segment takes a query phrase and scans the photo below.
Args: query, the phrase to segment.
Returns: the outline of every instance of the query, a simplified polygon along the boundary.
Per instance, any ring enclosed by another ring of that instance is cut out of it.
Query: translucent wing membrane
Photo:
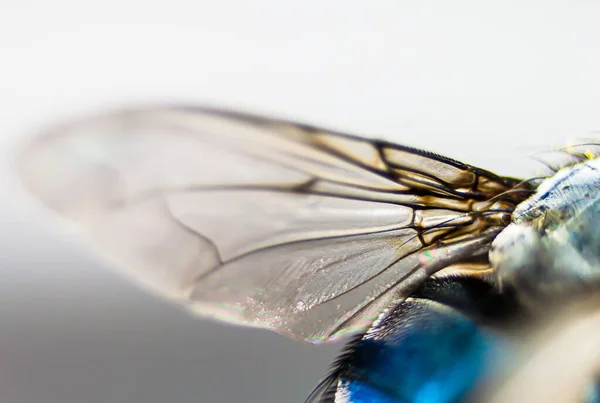
[[[507,215],[526,194],[507,192],[519,183],[434,154],[377,141],[370,141],[309,126],[248,115],[200,108],[167,107],[120,111],[67,124],[35,139],[19,154],[18,167],[22,178],[34,196],[63,216],[80,224],[96,249],[120,268],[164,295],[187,303],[199,314],[242,325],[262,327],[312,342],[324,341],[369,324],[387,307],[402,300],[426,278],[439,270],[485,254],[491,240],[507,223]]]

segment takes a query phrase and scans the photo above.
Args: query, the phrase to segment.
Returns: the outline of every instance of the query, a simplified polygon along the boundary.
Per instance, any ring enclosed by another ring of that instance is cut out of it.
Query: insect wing
[[[369,325],[388,305],[402,300],[427,277],[445,267],[486,252],[490,241],[504,225],[475,219],[471,213],[475,202],[484,203],[518,183],[437,155],[288,122],[210,109],[175,107],[122,110],[69,123],[40,136],[23,148],[17,159],[19,174],[30,191],[46,205],[81,227],[93,247],[123,271],[165,296],[186,303],[197,313],[231,323],[266,328],[304,340],[318,343]],[[459,229],[468,229],[469,236],[456,236]]]

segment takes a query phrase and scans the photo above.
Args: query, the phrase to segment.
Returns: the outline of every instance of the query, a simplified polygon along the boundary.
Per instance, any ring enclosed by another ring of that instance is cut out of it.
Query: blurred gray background
[[[105,0],[101,2],[1,0],[0,7],[0,146],[2,153],[0,208],[0,403],[164,403],[301,402],[325,373],[339,346],[306,346],[264,331],[243,329],[195,319],[182,310],[145,293],[92,258],[17,192],[8,168],[9,151],[23,138],[50,123],[95,108],[152,101],[179,101],[232,107],[300,120],[367,136],[382,137],[405,144],[430,149],[507,175],[534,176],[537,167],[526,155],[564,144],[571,138],[595,137],[600,125],[600,3],[589,1],[525,1],[513,2],[447,1],[327,2],[308,0],[298,3],[257,0],[245,2]]]

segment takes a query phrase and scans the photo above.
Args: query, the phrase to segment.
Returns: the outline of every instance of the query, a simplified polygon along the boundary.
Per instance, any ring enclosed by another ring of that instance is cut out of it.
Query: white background
[[[535,175],[525,155],[564,144],[570,137],[591,137],[600,126],[600,3],[589,1],[450,1],[328,2],[307,0],[295,3],[268,0],[238,1],[167,1],[107,0],[92,2],[68,0],[0,0],[0,143],[4,157],[17,140],[54,121],[94,108],[151,101],[185,101],[239,108],[299,120],[367,136],[382,137],[409,145],[430,149],[507,175]],[[269,332],[240,329],[193,319],[181,310],[148,295],[94,261],[11,194],[8,169],[2,165],[0,205],[0,403],[138,402],[142,403],[255,402],[301,402],[326,371],[338,348],[301,345]]]

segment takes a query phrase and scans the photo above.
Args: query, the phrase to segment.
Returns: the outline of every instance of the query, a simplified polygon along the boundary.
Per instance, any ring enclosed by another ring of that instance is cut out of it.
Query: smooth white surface
[[[530,1],[526,2],[428,1],[351,2],[199,1],[144,2],[135,0],[84,2],[70,0],[3,2],[0,6],[0,145],[4,156],[12,143],[54,121],[99,107],[154,101],[186,101],[247,109],[430,149],[507,175],[535,175],[535,167],[524,156],[564,144],[569,137],[593,137],[600,126],[600,25],[600,5],[590,1]],[[227,327],[192,319],[176,308],[145,294],[91,259],[72,242],[66,241],[25,202],[8,196],[4,185],[0,201],[0,267],[3,279],[0,283],[0,401],[9,403],[144,402],[301,402],[325,371],[336,350],[301,345],[269,333]],[[8,184],[5,165],[0,176]]]

